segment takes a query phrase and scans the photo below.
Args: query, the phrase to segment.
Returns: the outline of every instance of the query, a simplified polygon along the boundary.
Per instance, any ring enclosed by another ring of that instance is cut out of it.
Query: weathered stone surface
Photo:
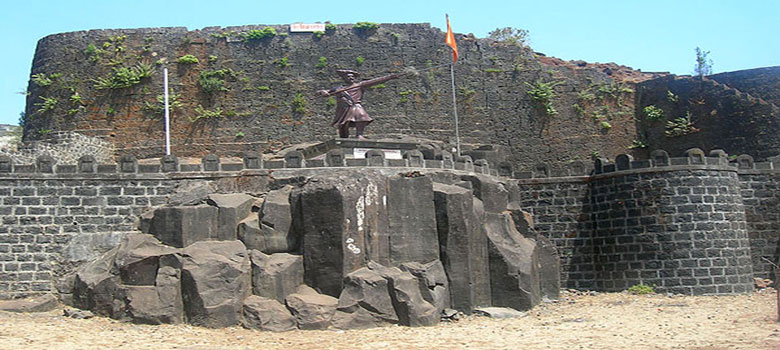
[[[281,189],[270,191],[263,201],[256,201],[254,205],[260,204],[258,208],[259,214],[246,217],[238,226],[238,238],[250,249],[255,249],[267,254],[296,251],[299,247],[299,230],[293,228],[292,211],[290,203],[290,194],[293,186],[286,186]]]
[[[238,324],[240,320],[245,297],[249,295],[251,290],[251,267],[249,255],[243,244],[239,241],[217,241],[213,242],[197,242],[187,247],[181,251],[182,259],[182,290],[185,312],[188,322],[195,325],[210,327],[224,327]]]
[[[333,326],[343,329],[368,328],[380,325],[384,323],[398,323],[398,319],[389,290],[389,281],[377,271],[364,267],[345,276],[344,287],[338,300],[338,308],[333,318]]]
[[[389,292],[395,312],[401,325],[410,326],[431,326],[437,324],[440,319],[440,311],[434,306],[425,300],[422,296],[417,278],[410,273],[402,271],[398,268],[394,267],[390,268],[379,265],[373,262],[369,262],[369,266],[373,271],[377,271],[380,275],[388,281]]]
[[[253,295],[244,300],[243,313],[244,318],[242,324],[246,328],[267,331],[282,332],[296,329],[296,323],[294,318],[284,305],[275,300]]]
[[[215,192],[215,185],[209,181],[197,180],[182,181],[174,190],[168,199],[168,204],[172,206],[186,206],[200,204],[205,202],[209,194]]]
[[[119,272],[122,284],[129,285],[149,285],[154,286],[157,282],[156,278],[159,269],[161,265],[160,260],[166,257],[169,262],[167,263],[175,268],[179,267],[178,259],[171,255],[178,251],[178,249],[164,245],[153,236],[146,234],[137,234],[133,233],[127,235],[120,246],[115,259],[115,264]]]
[[[509,193],[502,183],[496,182],[493,178],[482,175],[467,175],[462,177],[463,180],[471,182],[473,187],[474,195],[483,202],[485,212],[490,213],[500,213],[506,210],[509,198]]]
[[[560,280],[560,257],[557,249],[554,243],[547,238],[539,235],[537,239],[538,265],[539,278],[541,297],[554,300],[559,298],[561,285]]]
[[[91,310],[97,314],[107,316],[118,314],[122,311],[123,305],[114,302],[114,298],[119,282],[118,272],[114,264],[115,259],[120,247],[116,247],[95,260],[81,266],[76,273],[74,284],[73,297],[74,306],[83,309]]]
[[[0,311],[25,313],[32,312],[43,312],[50,311],[57,307],[58,301],[56,297],[52,294],[43,294],[45,295],[36,296],[22,299],[0,300]]]
[[[485,224],[489,245],[490,282],[491,286],[492,306],[509,307],[519,310],[528,310],[540,302],[541,298],[538,267],[538,255],[535,241],[524,237],[516,230],[515,225],[509,213],[500,214],[486,213]]]
[[[295,293],[288,295],[285,301],[288,308],[295,319],[299,329],[326,329],[331,326],[331,319],[332,319],[339,301],[335,298],[327,295],[321,294],[306,286],[302,286]]]
[[[90,261],[98,258],[99,256],[115,247],[121,242],[125,235],[123,232],[97,232],[95,233],[82,233],[73,237],[63,249],[62,254],[63,259],[68,262],[79,262]]]
[[[482,218],[484,214],[480,201],[472,196],[472,191],[458,186],[447,185],[435,183],[433,187],[437,226],[441,256],[441,261],[449,278],[449,290],[452,307],[466,313],[470,313],[476,306],[490,305],[490,288],[488,264],[487,240],[482,227]]]
[[[184,321],[183,305],[181,291],[181,270],[170,266],[163,266],[157,271],[156,284],[151,286],[143,285],[123,286],[120,293],[124,298],[127,316],[135,323],[154,324],[178,324]]]
[[[533,218],[532,214],[522,209],[519,202],[510,202],[507,207],[507,211],[511,214],[515,227],[520,234],[527,238],[535,239],[538,237],[538,233],[534,229]]]
[[[216,240],[237,240],[237,227],[240,221],[250,214],[252,205],[256,198],[246,194],[240,193],[235,193],[223,194],[213,193],[208,196],[208,204],[215,206],[218,210],[217,227],[216,231],[211,237]]]
[[[408,177],[401,175],[395,175],[388,179],[387,209],[388,213],[390,253],[391,262],[395,267],[403,263],[412,261],[421,262],[429,262],[439,259],[439,253],[437,233],[435,208],[432,204],[434,199],[432,181],[428,176]]]
[[[268,255],[256,250],[251,250],[250,253],[252,265],[252,276],[253,294],[278,301],[283,303],[287,295],[294,293],[299,286],[303,283],[303,277],[304,273],[302,256],[285,253],[279,253]]]
[[[441,261],[437,260],[427,264],[423,264],[415,262],[410,262],[402,264],[401,269],[410,273],[417,278],[421,296],[426,301],[431,304],[437,309],[437,313],[441,313],[445,308],[449,308],[451,304],[450,297],[449,285],[446,272]]]
[[[344,276],[362,267],[369,258],[385,264],[389,264],[389,246],[387,234],[387,219],[385,201],[386,177],[379,172],[366,170],[358,171],[341,170],[324,176],[316,176],[296,192],[300,206],[299,214],[303,236],[303,251],[306,283],[327,295],[340,296]]]
[[[217,227],[218,209],[212,206],[206,205],[191,206],[163,207],[156,209],[148,232],[153,235],[166,245],[177,247],[185,247],[196,242],[210,240],[217,231]]]

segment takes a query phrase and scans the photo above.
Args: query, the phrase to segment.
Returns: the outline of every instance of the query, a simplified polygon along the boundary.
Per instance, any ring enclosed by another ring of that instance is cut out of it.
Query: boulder
[[[450,292],[448,286],[447,276],[441,261],[438,260],[425,264],[414,262],[403,263],[400,270],[408,272],[417,278],[420,293],[423,299],[434,306],[439,314],[445,309],[450,307]]]
[[[302,286],[295,293],[288,295],[285,301],[287,307],[292,314],[297,324],[299,329],[328,329],[331,325],[331,321],[338,305],[338,299],[327,295],[321,294],[306,286]]]
[[[440,311],[422,297],[417,278],[410,273],[402,271],[398,268],[390,268],[379,265],[373,262],[369,262],[369,268],[377,272],[388,281],[388,289],[396,315],[400,324],[406,326],[431,326],[437,324],[440,319]]]
[[[528,310],[540,302],[541,298],[540,283],[538,270],[539,262],[536,242],[532,239],[524,237],[516,229],[510,213],[499,214],[485,213],[485,227],[489,244],[490,282],[491,286],[492,306],[503,307],[508,307],[519,310]]]
[[[215,240],[237,240],[237,229],[239,222],[245,218],[250,214],[252,206],[256,199],[249,195],[242,193],[234,193],[224,194],[215,193],[208,195],[207,203],[217,208],[218,214],[216,231],[212,234],[211,238]]]
[[[161,207],[155,210],[154,217],[149,226],[149,233],[153,235],[166,245],[177,247],[185,247],[197,242],[211,240],[213,236],[217,231],[218,208],[207,205],[192,206]]]
[[[34,312],[46,312],[55,309],[58,305],[58,299],[52,294],[45,294],[22,299],[4,300],[0,300],[0,311],[25,313]]]
[[[474,307],[490,305],[490,286],[488,266],[487,240],[482,228],[482,219],[484,215],[481,201],[473,197],[471,190],[457,186],[434,183],[433,187],[439,245],[441,254],[441,261],[449,279],[448,289],[451,300],[451,307],[466,313],[471,313]]]
[[[301,210],[296,210],[303,234],[303,250],[306,284],[316,288],[323,293],[334,297],[340,295],[344,278],[347,274],[364,266],[369,258],[385,264],[389,263],[389,242],[387,234],[386,187],[386,177],[379,172],[365,170],[357,171],[353,169],[336,171],[327,175],[315,176],[293,194]]]
[[[178,249],[164,245],[153,236],[147,234],[129,233],[122,242],[115,258],[115,263],[120,275],[122,284],[129,285],[149,285],[154,286],[156,283],[156,276],[160,267],[160,258],[167,257],[175,259],[172,255],[178,251]],[[179,263],[175,261],[174,266],[178,267]]]
[[[246,328],[267,331],[282,332],[296,329],[296,324],[295,320],[289,311],[278,301],[253,295],[244,300],[243,311],[243,320],[242,325]]]
[[[76,273],[75,277],[72,297],[74,306],[82,309],[91,310],[95,313],[100,315],[107,316],[119,315],[123,311],[124,305],[119,302],[115,303],[115,296],[119,282],[118,272],[115,266],[114,261],[121,246],[115,248],[104,254],[95,260],[80,266]]]
[[[189,323],[196,325],[214,328],[235,325],[240,322],[243,305],[243,300],[251,293],[251,267],[249,255],[243,244],[239,241],[216,241],[212,242],[197,242],[181,250],[182,262],[181,280],[185,314]]]
[[[426,176],[407,177],[401,174],[389,177],[388,181],[387,204],[387,211],[389,227],[389,243],[391,264],[396,267],[406,262],[430,262],[439,259],[439,251],[436,222],[436,213],[433,204],[434,198],[431,178]]]
[[[333,319],[333,325],[339,329],[371,328],[386,323],[399,323],[390,293],[389,281],[377,271],[365,267],[346,275],[344,283],[344,287],[338,300],[338,307]]]
[[[303,284],[303,260],[302,256],[285,253],[279,253],[268,255],[256,250],[251,250],[250,252],[252,267],[252,278],[253,294],[278,301],[283,303],[287,295],[294,293],[297,288]]]

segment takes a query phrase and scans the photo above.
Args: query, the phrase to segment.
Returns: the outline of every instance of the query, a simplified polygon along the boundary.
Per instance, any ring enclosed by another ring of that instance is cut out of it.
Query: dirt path
[[[776,323],[776,295],[772,292],[738,296],[670,297],[658,295],[642,296],[608,293],[595,295],[578,295],[566,294],[560,302],[541,305],[530,312],[528,317],[511,320],[496,320],[479,317],[468,317],[459,321],[426,328],[389,327],[358,331],[297,331],[282,333],[257,332],[236,327],[216,330],[182,325],[151,326],[127,324],[103,318],[78,320],[61,317],[61,310],[40,314],[16,314],[0,312],[0,349],[174,349],[191,350],[236,349],[268,350],[275,349],[295,350],[346,349],[552,349],[682,349],[691,350],[780,349],[780,323]]]

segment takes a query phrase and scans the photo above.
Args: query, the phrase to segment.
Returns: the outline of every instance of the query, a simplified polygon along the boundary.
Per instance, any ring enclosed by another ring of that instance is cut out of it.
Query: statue
[[[401,77],[401,74],[392,74],[373,79],[362,81],[357,81],[358,72],[351,70],[336,70],[337,74],[344,80],[347,85],[334,88],[330,90],[318,90],[317,92],[321,97],[336,96],[337,101],[336,112],[331,124],[339,129],[339,137],[344,138],[349,138],[349,128],[354,126],[356,130],[356,137],[359,139],[364,139],[364,131],[366,126],[373,121],[361,104],[363,94],[366,88],[394,79]]]

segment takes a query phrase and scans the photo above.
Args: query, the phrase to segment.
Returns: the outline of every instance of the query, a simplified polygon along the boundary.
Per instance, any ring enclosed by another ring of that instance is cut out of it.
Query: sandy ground
[[[284,349],[288,350],[331,349],[630,349],[685,349],[689,350],[780,349],[780,323],[776,322],[776,295],[772,291],[738,296],[671,297],[658,295],[639,296],[622,293],[607,293],[595,295],[565,294],[560,302],[543,304],[529,312],[527,317],[509,320],[498,320],[473,316],[434,327],[412,328],[396,326],[358,331],[299,331],[272,333],[248,330],[237,327],[222,329],[208,329],[182,325],[151,326],[127,324],[104,318],[79,320],[62,317],[61,310],[37,314],[17,314],[0,312],[0,349],[172,349],[195,350],[228,349]]]

